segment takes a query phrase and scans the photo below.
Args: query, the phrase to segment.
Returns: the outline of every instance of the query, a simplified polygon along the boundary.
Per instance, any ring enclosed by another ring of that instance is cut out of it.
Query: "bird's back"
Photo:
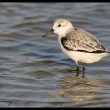
[[[72,50],[77,51],[83,51],[93,53],[91,52],[96,53],[100,53],[109,51],[105,48],[104,47],[96,38],[94,35],[82,29],[78,28],[77,28],[73,30],[72,30],[69,32],[67,34],[64,38],[63,36],[61,40],[64,47],[65,48],[72,51]]]

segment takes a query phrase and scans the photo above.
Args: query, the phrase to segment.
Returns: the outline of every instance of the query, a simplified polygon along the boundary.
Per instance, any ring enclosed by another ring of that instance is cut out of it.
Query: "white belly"
[[[63,47],[60,40],[59,41],[60,45],[63,52],[73,60],[77,63],[79,62],[88,63],[92,63],[96,62],[100,60],[104,57],[110,54],[108,53],[88,53],[82,52],[72,51],[68,51],[64,48]]]

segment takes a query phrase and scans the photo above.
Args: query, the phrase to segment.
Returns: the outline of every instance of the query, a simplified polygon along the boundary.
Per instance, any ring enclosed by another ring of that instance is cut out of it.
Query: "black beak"
[[[46,37],[54,32],[54,30],[52,29],[48,31],[43,37]]]

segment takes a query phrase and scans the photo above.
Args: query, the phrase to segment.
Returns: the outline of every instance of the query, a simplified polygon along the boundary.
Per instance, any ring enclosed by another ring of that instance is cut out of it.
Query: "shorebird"
[[[110,53],[109,49],[106,49],[99,41],[94,35],[80,28],[73,25],[69,20],[65,19],[59,19],[55,21],[53,25],[53,28],[44,35],[43,37],[45,37],[53,33],[56,33],[58,36],[58,40],[61,48],[63,52],[73,60],[76,62],[77,66],[76,71],[77,69],[77,73],[76,76],[79,76],[80,69],[79,68],[79,64],[80,62],[84,64],[88,63],[92,63],[100,61],[101,59],[109,55],[110,55]],[[83,65],[83,76],[81,77],[84,77],[85,72],[85,68]]]

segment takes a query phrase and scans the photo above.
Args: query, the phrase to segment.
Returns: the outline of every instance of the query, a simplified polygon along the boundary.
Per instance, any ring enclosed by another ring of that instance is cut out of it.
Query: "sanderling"
[[[56,33],[58,36],[58,40],[60,44],[62,51],[73,60],[76,62],[77,66],[77,72],[76,76],[79,76],[79,68],[78,63],[80,62],[84,64],[87,63],[92,63],[100,61],[101,59],[109,55],[110,53],[110,51],[103,46],[96,38],[95,36],[88,32],[84,30],[73,25],[72,24],[69,20],[63,19],[59,19],[55,21],[52,29],[46,33],[43,37],[45,37],[49,35],[49,34]],[[83,65],[83,76],[84,78],[85,69]]]

